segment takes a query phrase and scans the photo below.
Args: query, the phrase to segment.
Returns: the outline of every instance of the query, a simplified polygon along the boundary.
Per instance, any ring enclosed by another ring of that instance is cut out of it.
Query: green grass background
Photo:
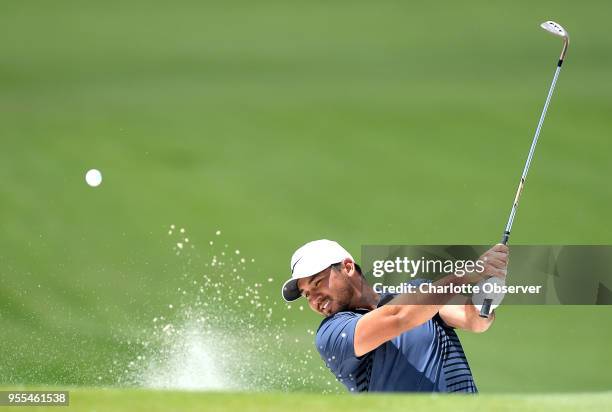
[[[175,392],[167,391],[89,389],[70,390],[70,411],[110,410],[117,411],[168,411],[235,410],[251,412],[272,412],[292,410],[298,412],[304,412],[328,408],[367,411],[404,411],[408,409],[412,411],[455,411],[459,410],[480,411],[514,411],[519,410],[527,412],[548,411],[611,411],[610,403],[612,396],[608,393],[528,395],[481,395],[477,397],[456,395],[445,396],[427,395],[374,395],[364,396],[272,393],[258,394]],[[49,410],[48,407],[23,407],[19,410]]]
[[[0,183],[0,384],[110,385],[113,380],[96,378],[112,358],[129,359],[134,353],[124,342],[174,298],[181,271],[200,272],[197,261],[188,267],[174,255],[167,234],[169,224],[185,227],[202,254],[218,228],[223,240],[256,260],[247,274],[275,298],[288,271],[289,256],[298,245],[316,238],[335,238],[358,256],[361,244],[497,243],[553,72],[562,42],[541,32],[537,24],[551,18],[564,24],[572,35],[572,44],[541,136],[511,240],[523,244],[610,244],[612,189],[610,160],[612,41],[607,24],[612,7],[608,1],[475,2],[324,1],[121,1],[87,2],[62,0],[49,3],[31,1],[5,2],[0,6]],[[608,307],[503,307],[493,328],[484,335],[461,335],[481,392],[571,392],[611,390],[612,309]],[[294,321],[289,337],[318,326],[318,316],[293,309],[288,314]],[[96,167],[104,173],[103,185],[94,190],[83,183],[84,171]],[[314,362],[311,370],[322,382],[295,390],[321,391],[329,377]],[[298,351],[312,345],[304,341],[290,349]]]

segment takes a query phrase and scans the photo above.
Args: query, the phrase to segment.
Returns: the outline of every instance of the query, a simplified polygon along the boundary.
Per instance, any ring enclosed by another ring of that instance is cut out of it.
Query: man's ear
[[[349,258],[345,258],[342,262],[343,267],[346,271],[348,276],[350,277],[354,276],[358,274],[355,263]]]

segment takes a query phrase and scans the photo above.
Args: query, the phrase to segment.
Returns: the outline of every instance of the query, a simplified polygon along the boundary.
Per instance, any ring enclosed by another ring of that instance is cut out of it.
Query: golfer
[[[380,391],[391,392],[403,391],[418,392],[461,392],[476,393],[477,389],[461,343],[454,328],[484,333],[495,319],[493,314],[488,318],[482,318],[469,298],[459,295],[423,294],[379,295],[367,283],[360,268],[350,254],[336,242],[324,239],[310,242],[302,246],[293,255],[291,261],[291,278],[283,285],[282,296],[287,301],[293,301],[302,296],[306,298],[311,309],[325,317],[316,333],[316,347],[327,367],[350,392]],[[508,259],[508,247],[498,243],[479,258],[484,262],[484,271],[459,277],[452,274],[435,282],[436,285],[477,283],[485,274],[505,278]]]

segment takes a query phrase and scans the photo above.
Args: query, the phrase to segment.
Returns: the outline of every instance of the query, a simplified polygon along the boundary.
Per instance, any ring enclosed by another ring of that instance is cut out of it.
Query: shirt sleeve
[[[317,349],[320,355],[328,367],[338,376],[347,376],[355,371],[363,359],[363,357],[356,357],[354,350],[354,336],[356,325],[362,315],[354,312],[340,312],[329,318],[325,319],[317,331],[316,340]]]

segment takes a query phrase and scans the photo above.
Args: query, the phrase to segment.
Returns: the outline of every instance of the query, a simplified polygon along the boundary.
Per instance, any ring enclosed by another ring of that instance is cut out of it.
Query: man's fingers
[[[494,252],[488,251],[490,252],[485,253],[481,258],[482,261],[488,264],[489,262],[494,261],[500,261],[506,263],[507,263],[509,259],[509,254],[501,252]]]
[[[486,273],[486,275],[498,277],[503,279],[506,277],[507,271],[506,269],[494,268],[493,268]]]
[[[493,276],[503,278],[506,276],[509,259],[509,249],[507,245],[501,244],[496,244],[483,255],[480,259],[485,262],[485,267],[482,273],[486,276]]]
[[[508,253],[498,252],[494,252],[490,251],[483,256],[487,258],[486,259],[487,261],[492,259],[496,259],[505,261],[508,259],[509,255]]]
[[[508,259],[508,254],[499,252],[493,252],[495,253],[491,253],[488,258],[487,261],[496,260],[506,263],[507,263]]]
[[[490,259],[487,263],[488,263],[488,266],[499,269],[506,269],[507,267],[507,262],[499,259],[495,258],[494,259]]]
[[[502,252],[507,252],[509,251],[509,247],[506,245],[500,243],[495,245],[490,250]]]
[[[486,276],[493,276],[503,278],[506,276],[509,259],[509,249],[507,245],[501,244],[496,244],[483,255],[481,259],[485,264],[484,271],[481,272]]]

